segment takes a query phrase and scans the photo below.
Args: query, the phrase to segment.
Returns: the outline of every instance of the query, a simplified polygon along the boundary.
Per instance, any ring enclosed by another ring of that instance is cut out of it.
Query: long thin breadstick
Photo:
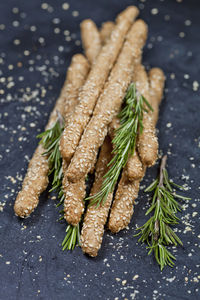
[[[102,240],[103,238],[104,228],[108,215],[112,199],[112,192],[108,196],[104,205],[101,204],[98,208],[95,204],[89,207],[88,208],[84,220],[81,235],[81,246],[83,251],[91,256],[97,256],[99,250],[101,246]],[[105,139],[100,151],[99,157],[96,165],[95,180],[91,191],[91,195],[93,195],[99,191],[101,187],[103,181],[103,177],[108,170],[107,164],[109,163],[112,158],[112,153],[111,155],[112,147],[110,138],[107,136]]]
[[[108,224],[108,228],[114,233],[115,233],[125,228],[130,222],[133,212],[133,205],[134,201],[137,197],[138,191],[139,193],[139,188],[140,180],[136,180],[133,182],[130,181],[128,177],[127,170],[125,169],[122,174],[122,177],[118,185],[117,191],[114,199]],[[150,71],[149,76],[150,84],[150,88],[149,95],[153,98],[149,99],[152,104],[155,109],[152,115],[157,112],[162,96],[165,78],[161,69],[155,68]],[[147,167],[143,166],[143,176],[145,173]],[[146,81],[145,77],[140,77],[140,81],[142,78]],[[138,83],[138,90],[140,85]],[[140,70],[142,71],[142,67]],[[138,76],[139,80],[139,73]],[[137,77],[136,80],[137,83]]]
[[[19,192],[15,202],[14,209],[16,214],[21,218],[28,217],[31,213],[37,206],[39,202],[39,197],[42,192],[47,188],[48,182],[48,175],[49,171],[48,158],[42,155],[45,151],[42,145],[39,145],[36,149],[35,153],[30,161],[28,168],[27,173],[24,179],[21,191]],[[66,79],[59,97],[51,114],[47,125],[45,129],[46,130],[52,127],[55,122],[57,118],[57,111],[62,115],[64,114],[64,104],[67,100],[66,99],[66,92],[68,96],[68,94],[70,91],[69,87],[74,86],[72,83],[74,79],[74,73],[77,77],[77,72],[80,68],[80,57],[85,64],[88,61],[80,54],[73,56],[72,62],[67,72]]]
[[[134,202],[138,195],[140,182],[139,180],[134,181],[134,182],[129,181],[127,173],[127,170],[123,170],[122,176],[118,185],[117,191],[111,208],[111,212],[108,223],[108,228],[114,233],[116,233],[121,230],[125,228],[129,223],[131,219],[133,212],[133,206]]]
[[[115,25],[114,22],[109,21],[104,23],[103,23],[100,30],[100,36],[102,44],[104,45],[110,37]]]
[[[139,155],[143,165],[150,166],[154,165],[156,161],[157,157],[158,147],[158,143],[155,131],[155,126],[154,126],[152,118],[153,114],[152,112],[146,113],[148,112],[145,112],[143,118],[143,130],[142,134],[139,134],[137,146]],[[149,96],[149,93],[145,94],[141,92],[141,95],[142,93],[147,100]],[[139,85],[138,90],[140,91],[141,87]],[[151,104],[151,98],[149,98],[150,105]],[[142,74],[142,70],[138,74]],[[142,80],[138,80],[138,82],[142,82]]]
[[[86,58],[82,55],[75,55],[72,60],[72,62],[76,63],[76,68],[72,68],[72,70],[69,68],[68,72],[70,72],[70,84],[67,85],[66,99],[64,107],[65,107],[65,124],[67,124],[70,116],[73,112],[78,102],[78,94],[85,81],[90,67],[88,62]],[[79,182],[75,184],[69,184],[65,175],[68,165],[68,164],[63,158],[63,163],[62,165],[64,178],[63,179],[62,185],[65,196],[64,208],[65,212],[65,219],[69,220],[70,224],[77,225],[80,221],[76,221],[76,217],[82,214],[84,210],[84,205],[83,201],[78,201],[78,199],[84,199],[85,195],[85,178]],[[70,207],[68,207],[68,198],[72,199]],[[73,206],[74,200],[77,205],[77,200],[79,205],[76,207]],[[74,219],[74,224],[73,222]]]
[[[100,205],[97,209],[96,205],[87,208],[87,211],[84,219],[83,226],[81,234],[81,246],[83,251],[91,256],[97,256],[99,250],[101,246],[102,240],[103,238],[104,228],[108,215],[112,199],[112,194],[110,194],[107,199],[104,205]],[[100,151],[100,152],[96,166],[95,175],[95,181],[91,191],[91,195],[99,191],[102,185],[103,177],[106,173],[108,169],[107,165],[112,157],[111,153],[112,149],[111,139],[107,136],[105,139]],[[112,31],[114,27],[114,22],[107,22],[102,25],[100,32],[102,44],[104,44],[110,37]],[[90,47],[90,43],[88,43],[88,47]]]
[[[76,226],[79,222],[84,210],[84,206],[85,190],[86,189],[85,182],[85,177],[81,178],[78,182],[74,183],[70,183],[67,178],[67,169],[68,165],[64,158],[63,161],[63,174],[64,176],[62,184],[65,195],[64,206],[64,216],[68,223]],[[97,52],[98,46],[98,40],[100,36],[97,30],[95,23],[90,20],[84,20],[81,25],[81,36],[84,46],[86,55],[91,64],[93,64],[98,54]],[[78,97],[78,91],[72,87],[73,91],[73,95],[74,101],[71,103],[77,103]],[[92,37],[96,37],[96,43],[93,45]],[[74,78],[74,83],[79,79]],[[83,82],[85,79],[83,77]],[[68,119],[66,116],[66,120]]]
[[[79,104],[76,106],[74,114],[70,118],[68,125],[65,127],[61,141],[60,146],[62,157],[68,161],[71,159],[79,142],[84,129],[86,126],[90,118],[94,108],[96,102],[102,90],[110,71],[111,70],[120,50],[123,44],[125,36],[133,21],[138,14],[138,9],[133,6],[129,7],[119,15],[117,19],[117,23],[114,29],[108,42],[105,44],[97,57],[96,63],[92,65],[92,68],[82,89],[79,95]]]
[[[73,56],[71,64],[69,68],[68,69],[68,83],[66,86],[65,96],[64,105],[64,113],[65,123],[67,123],[70,116],[73,112],[77,104],[77,97],[80,89],[85,81],[87,75],[90,67],[88,62],[86,58],[81,54],[77,54]]]
[[[96,58],[100,51],[101,47],[102,47],[100,34],[96,25],[91,19],[87,19],[83,21],[80,26],[81,30],[81,35],[83,46],[85,53],[86,56],[91,64],[95,61]]]
[[[134,66],[138,63],[138,59],[141,55],[141,49],[145,42],[147,34],[147,25],[141,20],[139,20],[134,23],[129,32],[122,50],[106,84],[104,91],[98,101],[90,121],[84,132],[84,133],[68,168],[67,172],[67,176],[70,181],[74,182],[87,175],[87,174],[93,166],[96,158],[99,147],[101,146],[107,133],[109,124],[114,116],[116,116],[119,111],[126,91],[131,81],[133,74]]]
[[[152,106],[154,111],[152,115],[152,120],[155,127],[156,124],[158,119],[159,113],[159,105],[162,99],[164,86],[165,78],[163,71],[159,68],[152,68],[149,73],[150,89],[149,96],[150,94],[151,104]]]

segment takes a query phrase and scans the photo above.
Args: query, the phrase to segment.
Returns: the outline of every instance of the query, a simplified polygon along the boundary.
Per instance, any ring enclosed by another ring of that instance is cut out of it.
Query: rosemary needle
[[[104,176],[104,180],[100,191],[96,194],[85,199],[91,201],[89,205],[92,205],[96,203],[98,208],[101,203],[104,204],[109,194],[109,193],[113,191],[120,175],[121,171],[125,166],[127,162],[129,155],[133,154],[135,150],[138,133],[142,133],[143,127],[142,120],[143,122],[143,113],[149,110],[153,110],[148,102],[141,94],[136,91],[136,85],[133,83],[131,83],[127,91],[126,95],[124,99],[125,106],[119,114],[118,116],[120,119],[120,127],[116,130],[114,139],[112,140],[113,146],[113,152],[114,156],[108,165],[110,168]]]

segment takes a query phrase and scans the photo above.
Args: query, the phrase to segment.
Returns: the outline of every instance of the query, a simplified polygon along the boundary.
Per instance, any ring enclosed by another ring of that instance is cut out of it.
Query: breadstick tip
[[[144,36],[145,34],[147,37],[148,31],[148,27],[147,23],[142,20],[143,19],[139,19],[134,23],[134,27],[137,27],[138,32],[144,32]]]
[[[80,64],[84,63],[87,63],[88,65],[88,62],[84,55],[79,53],[74,55],[73,54],[72,61],[74,63],[82,63]]]
[[[166,78],[165,77],[163,70],[160,68],[152,68],[149,72],[149,77],[156,78],[156,77],[163,81],[165,81]]]
[[[14,205],[14,210],[16,215],[21,218],[27,218],[36,207],[37,207],[39,200],[38,196],[30,193],[26,193],[26,191],[23,191],[19,192]]]
[[[91,26],[95,25],[96,28],[96,25],[95,24],[91,19],[87,18],[89,19],[85,19],[80,23],[80,27],[86,26],[87,28],[88,26],[88,30]]]
[[[121,20],[125,18],[126,20],[127,18],[130,22],[134,21],[132,20],[137,17],[139,13],[139,9],[135,6],[128,6],[127,8],[118,15],[117,20],[116,18],[117,23],[120,22],[121,22]]]

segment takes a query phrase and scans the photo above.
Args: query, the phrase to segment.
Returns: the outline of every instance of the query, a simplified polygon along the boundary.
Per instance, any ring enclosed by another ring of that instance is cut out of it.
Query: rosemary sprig
[[[136,91],[136,87],[134,83],[131,83],[127,91],[126,95],[124,99],[125,106],[119,114],[118,116],[120,119],[120,127],[116,130],[114,139],[112,140],[114,157],[109,163],[108,165],[110,168],[108,172],[104,175],[104,179],[101,190],[96,194],[85,199],[87,200],[91,200],[90,205],[96,203],[98,207],[101,203],[104,204],[109,194],[109,193],[113,191],[120,175],[121,171],[125,166],[127,162],[129,155],[133,154],[135,150],[138,134],[138,133],[142,133],[143,127],[142,120],[143,122],[143,115],[144,111],[153,110],[147,100],[140,94]]]
[[[62,159],[59,148],[60,139],[64,128],[64,121],[61,115],[58,112],[58,118],[54,125],[49,129],[38,135],[37,137],[41,139],[39,143],[43,145],[43,146],[46,151],[42,154],[48,157],[48,161],[50,170],[49,171],[49,177],[52,173],[53,177],[52,186],[49,192],[54,191],[54,190],[58,193],[58,197],[61,201],[55,206],[57,207],[63,204],[64,200],[64,195],[62,187],[63,172],[62,167]],[[76,244],[80,246],[80,230],[79,225],[76,226],[68,225],[66,229],[66,235],[62,243],[63,250],[67,249],[68,250],[73,250]],[[58,219],[60,220],[65,219],[63,215]],[[63,209],[60,211],[61,215],[64,211]]]
[[[168,177],[168,173],[166,169],[166,164],[167,156],[165,155],[162,159],[160,168],[160,172],[159,176],[144,192],[149,192],[154,191],[154,193],[151,204],[150,208],[147,210],[146,215],[153,214],[150,218],[144,225],[137,229],[140,232],[134,236],[140,236],[139,241],[143,243],[146,242],[148,246],[147,247],[149,250],[148,254],[154,252],[155,258],[157,262],[160,266],[161,270],[167,265],[173,268],[175,257],[167,248],[167,246],[172,245],[177,246],[178,244],[182,245],[181,241],[172,228],[170,227],[179,223],[179,219],[176,215],[177,211],[181,211],[181,207],[176,199],[181,198],[181,199],[190,200],[190,198],[184,197],[175,193],[172,186],[182,189],[184,188],[174,183]]]

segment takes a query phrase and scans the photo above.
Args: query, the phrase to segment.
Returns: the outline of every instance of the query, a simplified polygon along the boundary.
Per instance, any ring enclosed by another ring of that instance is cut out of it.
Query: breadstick
[[[71,114],[74,110],[76,105],[77,105],[77,97],[80,89],[84,83],[90,68],[89,64],[86,58],[81,54],[77,54],[72,57],[72,61],[70,66],[68,69],[68,76],[67,74],[68,79],[68,83],[66,86],[65,94],[64,107],[64,113],[65,123],[67,123],[69,118]]]
[[[80,26],[81,30],[81,35],[83,46],[85,53],[85,54],[91,65],[95,60],[96,58],[99,53],[102,46],[101,41],[100,34],[96,25],[91,19],[87,19],[83,21]]]
[[[66,177],[66,173],[68,165],[64,159],[62,164],[63,172],[64,177],[62,184],[65,195],[64,207],[65,215],[64,213],[65,218],[69,223],[73,225],[77,225],[84,210],[84,205],[83,200],[78,201],[78,206],[77,203],[77,199],[84,199],[85,195],[85,179],[80,181],[75,184],[69,184]],[[66,125],[70,116],[73,112],[77,104],[78,100],[78,94],[80,89],[84,83],[90,67],[86,58],[82,55],[74,55],[72,62],[75,58],[76,62],[76,70],[74,67],[71,71],[69,67],[68,73],[70,70],[70,84],[68,84],[67,88],[65,106],[65,123]],[[68,205],[69,197],[71,204],[69,208]],[[74,200],[77,206],[78,207],[73,206]]]
[[[115,25],[114,22],[109,21],[104,23],[103,23],[100,30],[100,36],[102,44],[104,45],[110,37]]]
[[[91,70],[83,87],[79,95],[79,102],[75,109],[75,111],[70,118],[69,122],[65,128],[61,140],[60,146],[62,157],[69,162],[74,153],[77,146],[79,142],[84,129],[86,126],[90,118],[94,108],[96,102],[102,90],[110,71],[111,70],[121,48],[123,44],[125,36],[133,21],[138,14],[138,9],[135,6],[129,7],[119,15],[117,19],[117,23],[114,29],[108,42],[105,44],[97,57],[95,64],[93,64]]]
[[[42,192],[46,189],[49,181],[48,176],[49,171],[48,158],[42,155],[45,151],[45,150],[41,144],[36,148],[36,150],[30,162],[28,168],[27,173],[24,179],[21,191],[19,192],[15,202],[14,208],[16,215],[22,218],[28,217],[31,213],[37,206],[39,202],[39,197]],[[55,122],[57,118],[57,111],[62,115],[64,114],[64,103],[66,102],[66,93],[70,92],[69,86],[75,85],[72,83],[74,79],[74,73],[77,77],[77,72],[80,68],[80,57],[82,60],[82,62],[87,63],[87,60],[81,55],[75,55],[72,60],[72,62],[67,72],[66,79],[59,97],[51,114],[47,125],[45,129],[46,130],[52,127]],[[70,99],[69,95],[67,95]]]
[[[156,124],[158,119],[159,111],[159,105],[162,99],[164,86],[165,78],[164,74],[162,70],[158,68],[152,68],[149,73],[150,89],[150,94],[151,104],[152,106],[154,111],[152,115],[152,120],[155,127]]]
[[[148,113],[144,111],[143,120],[143,130],[142,134],[139,134],[137,146],[139,155],[143,165],[150,166],[154,165],[156,161],[157,157],[158,149],[158,143],[155,130],[155,127],[153,123],[152,118],[153,113],[150,110]],[[149,103],[152,104],[150,99],[149,96],[147,77],[147,75],[142,65],[138,65],[138,72],[136,86],[138,90],[148,101],[149,98]],[[144,87],[144,81],[146,84],[146,90]]]
[[[139,186],[140,180],[135,180],[133,183],[129,180],[126,167],[122,174],[122,177],[118,185],[118,186],[111,210],[111,212],[108,224],[108,228],[114,233],[116,233],[121,230],[125,228],[130,222],[133,212],[133,203],[136,198],[139,191]],[[163,89],[164,85],[164,80],[165,78],[162,70],[156,68],[151,70],[149,74],[150,84],[150,88],[149,95],[154,98],[149,99],[151,103],[154,103],[154,108],[157,108],[153,113],[154,114],[158,110],[158,107],[162,98]],[[146,171],[146,167],[143,165],[143,177]]]
[[[91,256],[97,256],[99,250],[101,246],[102,240],[103,238],[104,228],[108,215],[112,199],[112,193],[110,193],[107,198],[105,203],[102,206],[102,204],[98,207],[94,204],[88,208],[84,219],[83,226],[81,234],[81,246],[83,251]],[[96,165],[95,180],[91,191],[91,195],[96,194],[100,189],[103,181],[103,177],[109,169],[107,165],[112,158],[111,152],[112,150],[112,146],[110,138],[107,136],[105,139],[100,151],[99,157]]]
[[[138,196],[140,180],[137,180],[133,182],[129,181],[127,173],[127,169],[122,172],[122,176],[118,185],[114,200],[111,208],[111,212],[108,223],[108,228],[114,233],[116,233],[121,230],[125,228],[129,223],[131,219],[133,212],[133,207],[134,201],[137,197]]]
[[[69,224],[76,225],[79,223],[84,210],[84,206],[85,190],[86,189],[85,182],[85,177],[81,178],[79,182],[73,183],[69,183],[67,176],[67,171],[68,163],[63,158],[63,174],[64,176],[62,186],[63,184],[63,190],[65,195],[64,206],[64,216],[66,220]],[[94,22],[90,20],[84,20],[81,24],[81,36],[84,46],[86,55],[91,64],[94,62],[98,53],[97,51],[98,47],[98,40],[100,40],[100,35]],[[78,98],[78,90],[74,89],[74,87],[71,87],[73,91],[73,99],[72,103],[77,104]],[[93,37],[96,37],[95,43],[93,45]],[[78,80],[75,74],[74,83]],[[84,83],[85,78],[84,77],[80,85]],[[66,116],[66,120],[68,119]]]
[[[137,64],[138,59],[141,55],[141,49],[145,42],[147,34],[147,26],[142,20],[138,20],[133,25],[127,36],[125,43],[117,61],[110,75],[104,91],[98,101],[90,121],[84,132],[84,133],[68,168],[67,172],[67,176],[70,181],[74,182],[87,175],[87,174],[93,166],[96,158],[99,147],[101,146],[107,133],[109,124],[114,116],[116,116],[120,109],[124,96],[133,76],[134,65]]]

